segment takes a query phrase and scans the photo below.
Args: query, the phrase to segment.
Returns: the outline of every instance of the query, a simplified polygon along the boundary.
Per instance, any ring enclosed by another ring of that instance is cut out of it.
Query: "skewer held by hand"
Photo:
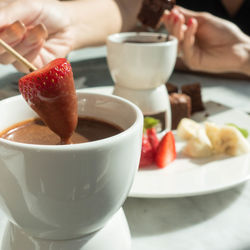
[[[37,68],[21,55],[15,50],[6,43],[0,38],[0,45],[5,48],[5,50],[15,57],[18,61],[28,68],[30,72],[37,70]]]

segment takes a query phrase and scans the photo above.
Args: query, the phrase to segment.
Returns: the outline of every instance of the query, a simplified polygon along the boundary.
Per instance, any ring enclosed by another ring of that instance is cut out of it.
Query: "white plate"
[[[152,169],[139,170],[136,176],[131,190],[129,196],[134,197],[150,198],[183,197],[205,194],[211,193],[227,189],[240,184],[246,181],[250,178],[250,154],[247,154],[235,157],[215,156],[204,159],[191,159],[183,156],[180,152],[183,142],[176,140],[177,154],[177,159],[170,165],[163,169],[152,168]],[[207,120],[213,121],[219,124],[234,123],[243,128],[250,128],[250,116],[237,110],[228,108],[213,102],[208,102],[206,105],[206,111],[195,114],[192,118],[198,121]],[[99,93],[110,94],[112,93],[112,87],[99,87],[97,88],[92,88],[84,89],[84,91],[99,92]]]

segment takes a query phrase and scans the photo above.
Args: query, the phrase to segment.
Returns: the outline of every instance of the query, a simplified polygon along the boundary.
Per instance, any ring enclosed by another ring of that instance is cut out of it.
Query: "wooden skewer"
[[[5,50],[15,57],[18,61],[28,68],[30,72],[37,70],[37,68],[22,56],[15,50],[6,43],[0,38],[0,45],[5,48]]]

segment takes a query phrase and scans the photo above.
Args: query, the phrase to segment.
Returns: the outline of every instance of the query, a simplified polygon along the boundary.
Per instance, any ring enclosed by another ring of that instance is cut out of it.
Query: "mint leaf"
[[[144,129],[149,129],[154,127],[161,122],[159,120],[152,117],[145,117],[144,120]]]
[[[249,134],[247,130],[243,128],[238,127],[236,124],[230,123],[226,125],[232,126],[239,130],[245,138],[247,138]]]

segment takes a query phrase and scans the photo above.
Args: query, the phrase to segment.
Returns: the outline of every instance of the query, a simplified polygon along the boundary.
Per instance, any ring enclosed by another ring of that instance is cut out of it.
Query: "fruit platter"
[[[169,137],[168,141],[175,141],[175,150],[167,150],[172,153],[170,158],[166,157],[167,161],[166,165],[162,167],[158,166],[155,162],[146,166],[140,167],[137,173],[129,195],[130,197],[147,198],[185,197],[212,193],[224,190],[235,186],[245,182],[250,178],[250,153],[245,153],[236,155],[232,155],[223,153],[217,153],[210,151],[209,155],[198,157],[193,157],[188,155],[184,152],[184,148],[187,147],[187,140],[181,139],[176,130],[172,130],[172,136],[165,136],[168,132],[164,131],[157,134],[159,144],[164,137]],[[234,131],[239,136],[238,130],[234,126],[241,128],[249,133],[250,123],[250,117],[246,114],[236,109],[232,109],[223,105],[210,101],[204,103],[205,109],[191,115],[191,120],[198,124],[198,126],[205,126],[206,122],[210,124],[215,124],[220,127],[231,124],[231,127],[227,128]],[[87,90],[91,92],[97,92],[107,94],[111,94],[114,89],[110,86],[106,87],[102,87],[88,88]],[[249,143],[249,137],[243,141]],[[151,135],[152,131],[147,133]],[[87,91],[85,89],[80,91]],[[240,139],[242,139],[243,134]]]

